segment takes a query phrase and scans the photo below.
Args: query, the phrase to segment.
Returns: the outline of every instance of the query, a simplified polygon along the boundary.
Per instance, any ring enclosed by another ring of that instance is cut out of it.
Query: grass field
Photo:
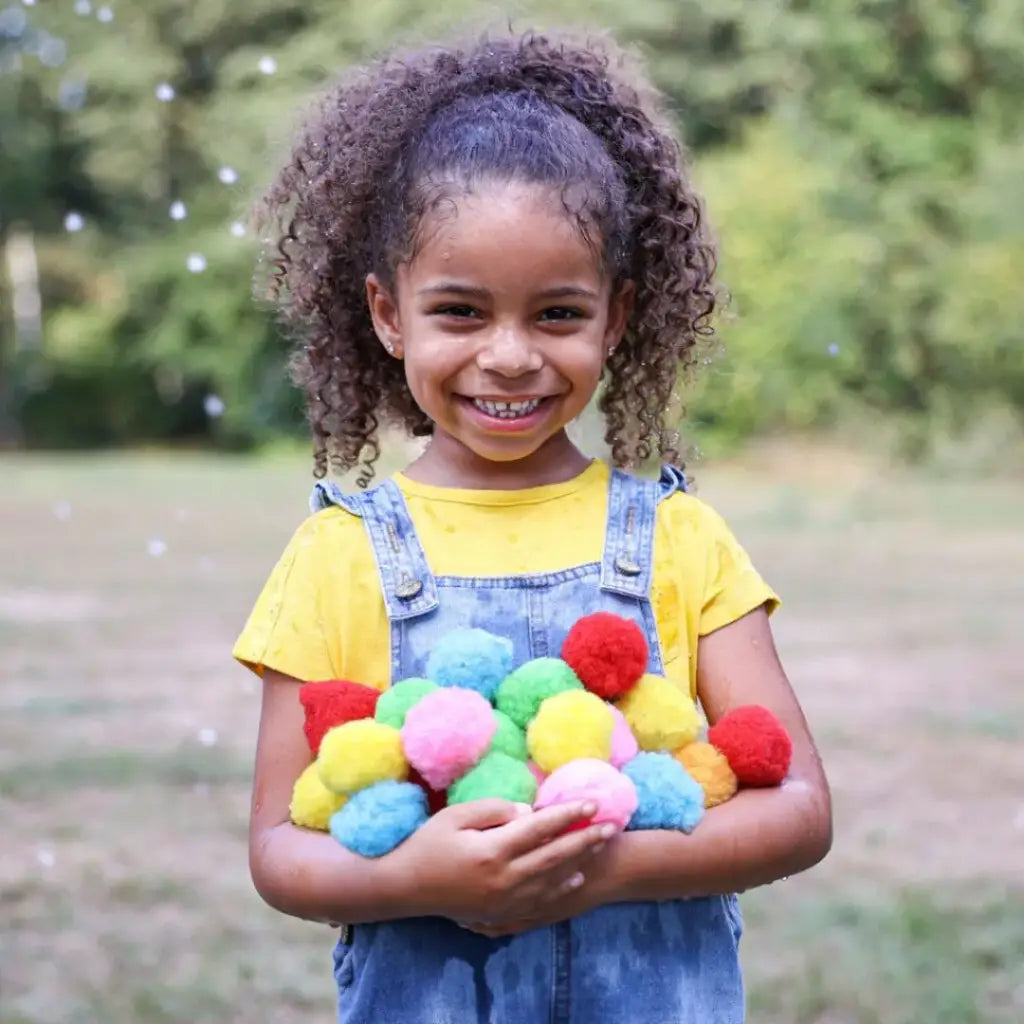
[[[303,512],[309,474],[302,458],[244,461],[194,455],[7,459],[0,469],[0,1024],[203,1024],[331,1021],[330,930],[277,917],[252,892],[246,865],[247,788],[258,701],[254,680],[229,660],[229,648],[268,570]],[[721,509],[786,603],[775,621],[780,649],[817,734],[835,791],[835,850],[817,870],[743,897],[747,921],[744,951],[754,1024],[1011,1024],[1024,1014],[1024,483],[908,479],[827,451],[765,452],[744,462],[698,469],[701,494]]]

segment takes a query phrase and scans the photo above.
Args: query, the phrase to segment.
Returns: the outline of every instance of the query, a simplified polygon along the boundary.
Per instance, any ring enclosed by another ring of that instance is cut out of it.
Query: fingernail
[[[606,847],[606,843],[602,841],[595,844],[591,849],[591,853],[595,855],[599,854]]]
[[[585,802],[581,808],[581,814],[586,817],[589,817],[596,813],[597,809],[596,805],[591,802]]]
[[[568,880],[567,885],[568,888],[573,889],[579,888],[584,882],[584,875],[580,872],[578,872]]]
[[[599,835],[605,840],[609,839],[616,834],[617,830],[614,824],[610,823],[603,824],[599,831]]]

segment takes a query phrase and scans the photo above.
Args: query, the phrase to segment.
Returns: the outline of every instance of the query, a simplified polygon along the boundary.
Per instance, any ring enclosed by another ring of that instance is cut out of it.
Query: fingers
[[[596,847],[605,843],[616,832],[615,825],[605,824],[592,826],[561,835],[534,848],[517,859],[515,863],[516,870],[525,876],[540,875],[564,869],[567,864],[578,859],[589,858]]]
[[[530,811],[529,806],[499,799],[480,799],[450,806],[438,812],[437,817],[444,815],[449,823],[460,829],[473,829],[482,830],[506,825],[515,821]]]
[[[566,803],[545,808],[520,817],[501,830],[500,839],[503,851],[510,859],[526,854],[556,839],[572,826],[591,817],[596,811],[595,805],[586,803]]]

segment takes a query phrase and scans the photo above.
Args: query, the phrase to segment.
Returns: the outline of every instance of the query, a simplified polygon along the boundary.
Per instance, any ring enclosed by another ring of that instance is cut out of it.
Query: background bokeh
[[[331,1019],[328,930],[278,918],[250,891],[244,842],[258,687],[227,655],[274,557],[302,515],[310,474],[300,402],[283,371],[289,345],[251,291],[258,250],[247,211],[287,148],[298,114],[343,66],[391,45],[503,25],[579,24],[612,32],[644,53],[690,148],[719,242],[731,304],[697,380],[688,383],[686,431],[699,492],[722,510],[786,603],[775,621],[781,651],[822,747],[836,796],[837,845],[820,869],[743,897],[752,1022],[815,1024],[967,1024],[1024,1020],[1024,399],[1024,6],[1017,0],[560,0],[493,5],[473,0],[114,0],[0,0],[0,673],[0,1024],[290,1022]],[[599,451],[596,421],[579,425],[582,442]]]

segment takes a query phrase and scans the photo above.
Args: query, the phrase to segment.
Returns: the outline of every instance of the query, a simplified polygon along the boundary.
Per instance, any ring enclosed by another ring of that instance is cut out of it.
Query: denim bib
[[[687,900],[606,905],[569,921],[507,938],[491,939],[471,933],[442,918],[409,919],[347,928],[334,953],[340,1024],[706,1024],[741,1024],[745,1018],[743,985],[738,959],[741,920],[735,896],[717,896]],[[431,572],[399,487],[390,480],[360,494],[344,494],[332,482],[317,483],[310,502],[313,512],[335,504],[362,518],[371,540],[390,626],[391,681],[423,675],[428,652],[440,637],[456,627],[475,626],[512,639],[516,664],[535,657],[557,656],[570,627],[583,615],[603,610],[631,619],[643,630],[649,649],[648,672],[662,673],[663,665],[650,594],[657,504],[686,485],[681,471],[667,466],[658,481],[646,481],[614,469],[610,477],[606,534],[601,561],[551,573],[496,577],[436,576]]]

